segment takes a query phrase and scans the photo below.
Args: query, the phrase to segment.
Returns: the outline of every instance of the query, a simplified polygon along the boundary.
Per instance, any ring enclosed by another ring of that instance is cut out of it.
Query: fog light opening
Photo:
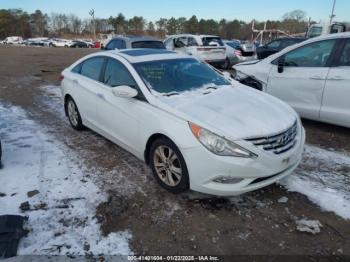
[[[239,178],[238,178],[227,176],[222,176],[215,178],[213,181],[213,182],[223,184],[236,184],[241,182],[245,179]]]

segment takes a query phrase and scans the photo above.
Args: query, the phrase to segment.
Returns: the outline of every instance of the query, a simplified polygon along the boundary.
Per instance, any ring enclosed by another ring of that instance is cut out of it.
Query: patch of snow
[[[62,92],[60,86],[52,85],[45,85],[47,86],[42,86],[41,89],[46,92],[48,96],[58,98],[60,98],[61,100],[62,96]]]
[[[0,135],[3,146],[3,167],[0,171],[0,191],[4,196],[0,198],[0,215],[7,214],[17,214],[29,216],[27,228],[31,231],[28,236],[20,241],[18,253],[22,255],[60,255],[65,254],[78,255],[91,254],[126,255],[132,253],[128,243],[132,236],[128,231],[112,233],[105,237],[101,235],[100,227],[95,216],[96,206],[102,202],[106,201],[106,197],[92,181],[90,172],[71,151],[48,135],[39,124],[27,118],[26,114],[20,107],[6,106],[0,104]],[[31,210],[22,213],[19,208],[20,204],[28,200]],[[39,194],[29,198],[26,193],[33,190],[38,190]]]
[[[307,196],[310,200],[318,205],[324,210],[333,212],[345,219],[350,219],[350,156],[345,153],[332,152],[315,146],[307,145],[305,148],[305,152],[302,163],[297,169],[294,174],[289,176],[281,182],[289,191],[298,192]]]
[[[320,233],[321,231],[322,224],[317,220],[310,220],[302,219],[297,221],[296,222],[297,226],[297,230],[301,232],[305,232],[310,233],[314,235]]]
[[[288,198],[286,197],[280,197],[282,198],[278,199],[278,203],[287,203],[288,202]]]

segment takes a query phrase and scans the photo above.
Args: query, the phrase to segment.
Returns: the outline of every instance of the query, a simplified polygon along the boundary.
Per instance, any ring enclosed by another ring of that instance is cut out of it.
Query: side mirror
[[[112,92],[116,97],[129,98],[133,98],[137,96],[138,95],[138,91],[135,89],[129,86],[123,85],[119,86],[117,86],[112,88]]]
[[[280,58],[278,61],[278,73],[283,73],[284,71],[285,62],[284,58]]]

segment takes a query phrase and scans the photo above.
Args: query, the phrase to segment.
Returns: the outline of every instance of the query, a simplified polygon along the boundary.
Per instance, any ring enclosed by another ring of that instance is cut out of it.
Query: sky
[[[314,21],[328,21],[331,11],[333,0],[229,0],[95,0],[91,1],[83,0],[0,0],[0,9],[16,8],[20,8],[28,12],[32,12],[39,9],[48,14],[53,12],[60,13],[72,13],[77,15],[82,18],[88,18],[90,9],[94,8],[96,17],[101,18],[107,18],[111,16],[115,16],[120,12],[128,18],[135,16],[142,16],[149,21],[154,21],[162,17],[166,18],[183,16],[188,18],[195,14],[198,18],[213,19],[217,20],[224,18],[228,20],[239,19],[248,22],[254,18],[258,20],[263,21],[268,19],[275,20],[281,19],[285,13],[296,9],[304,10]],[[336,21],[344,21],[349,20],[350,6],[350,0],[337,0],[335,12],[336,16]]]

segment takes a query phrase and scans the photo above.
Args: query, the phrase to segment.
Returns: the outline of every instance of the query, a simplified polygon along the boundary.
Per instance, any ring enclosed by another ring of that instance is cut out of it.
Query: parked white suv
[[[289,104],[304,118],[350,127],[350,33],[339,33],[311,39],[296,45],[291,46],[261,61],[243,63],[235,66],[236,74],[236,79],[244,84],[266,92],[285,101]]]
[[[226,56],[226,48],[221,38],[217,36],[209,35],[199,35],[185,34],[169,36],[164,42],[164,44],[168,50],[174,51],[194,56],[196,58],[202,61],[208,62],[210,64],[214,66],[222,66],[225,64]]]

